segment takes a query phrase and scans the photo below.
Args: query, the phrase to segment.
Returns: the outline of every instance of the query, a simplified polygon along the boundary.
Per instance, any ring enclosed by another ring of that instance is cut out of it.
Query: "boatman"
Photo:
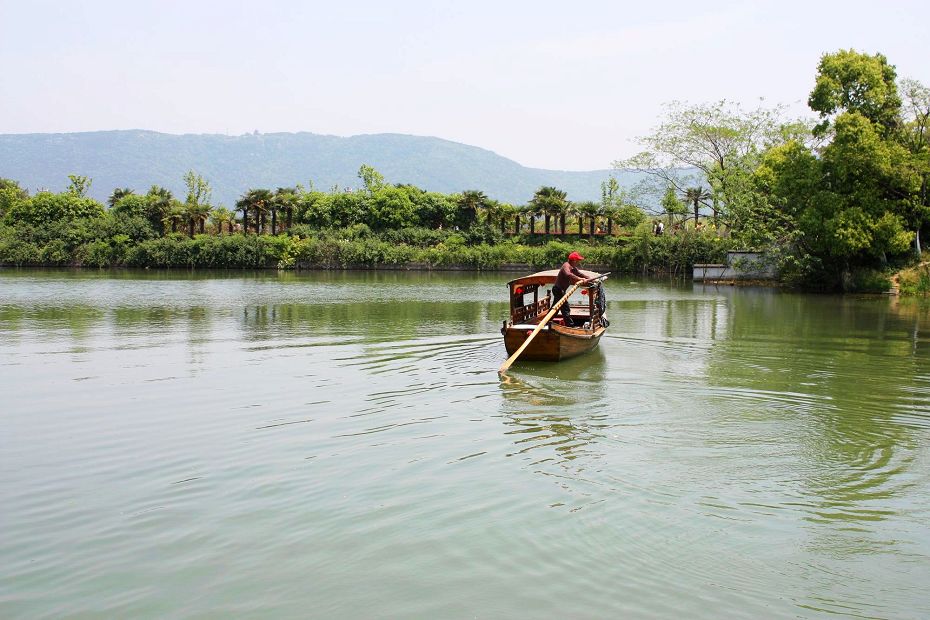
[[[578,282],[586,279],[579,269],[579,264],[585,259],[580,253],[573,251],[568,255],[567,260],[561,267],[552,288],[553,299],[552,304],[557,303],[571,286]],[[561,306],[560,310],[565,326],[574,327],[570,314],[570,308],[567,301]]]

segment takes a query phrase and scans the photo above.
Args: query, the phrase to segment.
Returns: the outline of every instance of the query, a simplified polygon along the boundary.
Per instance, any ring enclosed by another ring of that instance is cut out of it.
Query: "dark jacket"
[[[585,279],[585,276],[576,268],[566,261],[561,267],[553,286],[562,290],[565,291],[578,281]]]

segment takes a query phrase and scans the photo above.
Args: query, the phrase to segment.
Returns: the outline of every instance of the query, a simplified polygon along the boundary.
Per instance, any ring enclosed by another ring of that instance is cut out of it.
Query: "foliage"
[[[814,130],[819,134],[824,134],[830,126],[830,117],[845,112],[858,113],[880,128],[881,133],[886,136],[898,126],[901,102],[895,82],[896,70],[882,54],[867,55],[851,49],[823,55],[818,66],[816,83],[807,101],[811,109],[819,113],[822,121]]]
[[[473,225],[478,220],[478,212],[487,208],[489,202],[488,198],[483,192],[475,190],[468,190],[463,192],[457,201],[457,209],[453,219],[454,226],[464,229]]]
[[[676,218],[687,214],[687,206],[679,198],[673,186],[668,185],[660,203],[664,214],[668,215],[670,222],[673,222]]]
[[[930,294],[930,264],[925,263],[906,270],[899,273],[898,285],[900,294],[905,296],[924,295]]]
[[[373,193],[370,200],[366,202],[368,212],[366,216],[346,223],[351,224],[365,222],[376,230],[382,230],[399,228],[416,225],[417,221],[416,205],[405,188],[391,187],[384,187]]]
[[[754,110],[744,111],[739,104],[723,101],[717,103],[690,105],[676,101],[667,105],[666,119],[649,135],[639,139],[645,149],[632,158],[614,162],[614,168],[643,172],[648,176],[636,191],[657,203],[670,186],[677,194],[684,194],[690,184],[705,182],[709,184],[714,207],[727,224],[730,204],[746,186],[738,181],[749,175],[756,167],[760,154],[767,148],[808,134],[804,122],[784,120],[784,105],[769,109],[761,106]]]
[[[84,197],[73,191],[56,194],[44,191],[38,193],[34,196],[14,202],[5,216],[8,222],[15,223],[26,223],[39,226],[49,222],[60,220],[97,217],[104,214],[104,206],[92,199]]]
[[[28,199],[29,195],[27,191],[21,188],[18,182],[10,179],[0,178],[0,220],[15,205]]]
[[[385,186],[385,178],[376,169],[369,165],[363,164],[358,171],[358,178],[361,180],[366,191],[373,192],[380,190]]]
[[[114,207],[124,198],[131,195],[134,195],[134,190],[130,188],[126,187],[127,188],[118,188],[114,189],[107,201],[107,204],[112,208]]]
[[[70,182],[66,192],[80,198],[84,198],[92,183],[92,179],[86,176],[71,174],[68,177]]]
[[[857,270],[851,273],[846,285],[846,290],[856,293],[879,294],[888,292],[892,287],[890,278],[887,273],[879,270],[866,268]]]

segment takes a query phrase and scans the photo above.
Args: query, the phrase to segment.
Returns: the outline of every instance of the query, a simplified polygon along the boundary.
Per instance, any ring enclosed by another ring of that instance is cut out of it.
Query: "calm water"
[[[561,364],[516,364],[505,382],[495,372],[506,356],[498,329],[507,312],[503,275],[375,273],[185,275],[0,271],[0,618],[118,617],[523,618],[785,618],[814,617],[927,618],[930,610],[930,307],[904,300],[816,296],[615,278],[607,286],[612,327],[596,352]]]

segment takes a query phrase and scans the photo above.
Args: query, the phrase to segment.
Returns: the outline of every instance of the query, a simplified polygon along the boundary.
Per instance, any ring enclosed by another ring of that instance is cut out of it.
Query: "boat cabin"
[[[558,300],[552,298],[551,287],[555,280],[559,270],[547,270],[519,278],[508,282],[510,305],[510,325],[538,323]],[[592,282],[579,288],[569,301],[572,320],[578,326],[590,323],[594,326],[601,322],[601,313],[598,308],[598,299],[601,289],[599,282]],[[549,321],[557,325],[565,325],[560,312]],[[589,278],[595,278],[601,275],[596,272],[581,270],[582,274]],[[582,303],[578,303],[579,291]]]
[[[551,286],[555,281],[559,270],[548,270],[522,277],[508,282],[510,318],[503,322],[502,333],[508,354],[513,355],[525,342],[530,341],[519,358],[527,360],[556,361],[578,355],[594,348],[609,324],[605,315],[606,303],[601,282],[607,275],[581,270],[582,274],[588,278],[598,278],[579,287],[568,301],[572,326],[566,325],[560,309],[547,323],[537,330],[539,325],[558,301],[551,295]]]

